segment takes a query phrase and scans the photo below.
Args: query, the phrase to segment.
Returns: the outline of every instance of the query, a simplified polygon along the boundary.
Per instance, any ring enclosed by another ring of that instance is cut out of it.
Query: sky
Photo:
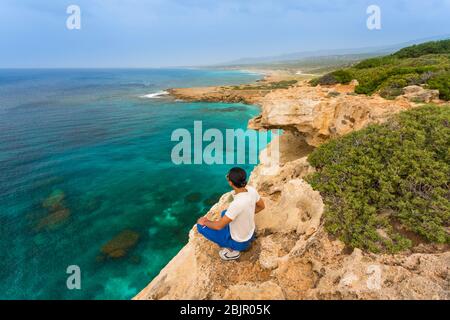
[[[51,67],[78,68],[195,66],[219,63],[246,57],[259,57],[306,51],[368,47],[390,45],[428,37],[450,34],[450,0],[131,0],[0,0],[0,67],[7,68]],[[69,30],[65,24],[69,16],[66,12],[68,5],[78,5],[81,10],[81,30]],[[368,5],[378,5],[381,10],[381,30],[369,30],[366,25],[368,16],[366,12]]]

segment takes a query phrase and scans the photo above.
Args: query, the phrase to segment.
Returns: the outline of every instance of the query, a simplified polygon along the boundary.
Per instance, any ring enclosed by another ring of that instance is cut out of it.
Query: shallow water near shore
[[[258,79],[260,75],[232,71],[159,69],[155,70],[0,70],[0,249],[2,253],[0,273],[0,299],[130,299],[142,289],[180,249],[188,241],[188,232],[199,216],[205,213],[221,194],[229,190],[224,175],[231,165],[173,165],[170,156],[175,142],[170,141],[171,132],[178,128],[193,129],[193,120],[202,120],[204,129],[246,128],[248,120],[259,112],[258,107],[239,104],[191,103],[173,101],[164,95],[153,95],[171,87],[183,87],[248,83]],[[81,271],[81,290],[68,290],[66,268],[71,265],[78,265]],[[249,172],[253,165],[244,165]]]

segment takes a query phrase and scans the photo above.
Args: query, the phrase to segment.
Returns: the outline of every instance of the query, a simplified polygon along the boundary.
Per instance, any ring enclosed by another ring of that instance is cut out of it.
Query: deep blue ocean
[[[0,299],[130,299],[149,283],[188,240],[188,232],[199,216],[205,213],[222,193],[230,190],[224,177],[230,165],[174,165],[170,157],[172,148],[178,143],[170,141],[172,131],[178,128],[192,129],[194,120],[203,120],[203,128],[246,128],[248,120],[259,113],[258,107],[239,104],[187,103],[165,97],[151,98],[152,94],[171,87],[183,87],[247,83],[259,79],[260,75],[234,71],[179,69],[149,69],[145,70],[0,70]],[[78,265],[81,271],[81,290],[68,290],[66,284],[68,265]],[[120,234],[125,235],[118,242],[132,241],[130,246],[113,252],[119,257],[113,258],[101,251],[106,244]],[[250,172],[253,165],[247,164],[245,168]]]

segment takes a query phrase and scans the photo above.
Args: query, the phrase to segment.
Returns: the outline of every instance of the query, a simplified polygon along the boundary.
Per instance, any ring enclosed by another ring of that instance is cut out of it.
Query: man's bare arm
[[[199,219],[198,222],[199,224],[207,227],[214,230],[220,230],[222,229],[232,221],[233,220],[227,217],[228,216],[224,216],[218,221],[211,221],[205,217]]]
[[[256,203],[255,210],[255,214],[256,214],[261,211],[265,208],[265,206],[264,202],[262,198],[259,198],[261,199],[257,202]]]

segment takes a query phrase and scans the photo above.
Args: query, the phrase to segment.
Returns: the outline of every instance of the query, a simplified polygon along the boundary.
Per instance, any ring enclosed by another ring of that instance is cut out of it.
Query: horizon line
[[[234,67],[239,66],[239,64],[233,65],[232,62],[236,62],[240,60],[250,59],[273,58],[295,54],[306,53],[322,52],[330,50],[357,50],[382,49],[387,49],[394,46],[406,44],[409,42],[424,41],[423,42],[441,41],[450,39],[450,34],[442,34],[438,35],[430,36],[417,39],[407,40],[400,42],[393,43],[376,46],[353,47],[326,49],[309,50],[292,52],[275,55],[265,56],[241,57],[227,62],[221,62],[205,65],[170,66],[124,66],[104,67],[82,66],[77,67],[71,66],[50,66],[28,67],[24,66],[12,67],[8,67],[0,66],[0,70],[16,70],[25,69],[30,70],[34,69],[38,70],[49,69],[122,69],[186,69],[215,68]],[[362,51],[362,52],[347,54],[330,54],[330,55],[302,57],[303,58],[325,57],[330,56],[340,56],[376,53],[378,52],[366,52]],[[380,56],[386,55],[386,53],[380,52]],[[266,63],[255,63],[255,65],[262,65]],[[293,61],[298,61],[302,58],[290,60]],[[441,38],[434,40],[428,40],[426,39]],[[277,62],[274,61],[267,64]],[[247,64],[250,66],[253,64]]]

